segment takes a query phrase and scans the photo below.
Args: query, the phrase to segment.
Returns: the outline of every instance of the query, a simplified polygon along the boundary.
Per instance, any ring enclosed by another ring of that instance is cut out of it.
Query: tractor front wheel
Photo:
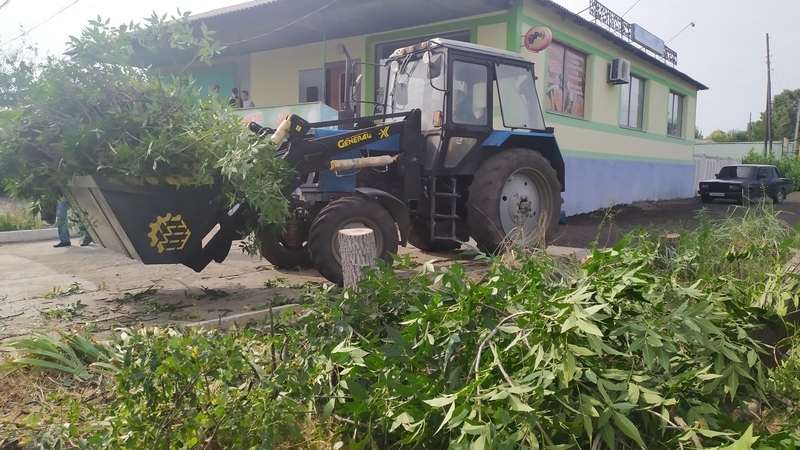
[[[261,242],[260,249],[263,257],[277,268],[282,269],[290,269],[301,268],[306,269],[312,267],[308,243],[304,242],[300,247],[291,247],[286,233],[273,226],[259,232],[258,236]]]
[[[467,224],[473,237],[481,250],[490,253],[497,253],[505,242],[514,245],[530,246],[544,243],[553,238],[558,228],[561,206],[563,201],[556,171],[540,153],[524,148],[513,148],[494,155],[483,162],[476,172],[469,189]]]
[[[392,258],[390,254],[397,252],[399,242],[397,226],[391,215],[378,203],[362,197],[346,197],[333,201],[321,210],[311,225],[309,236],[309,246],[312,263],[322,276],[332,282],[342,285],[343,279],[338,234],[339,230],[349,228],[368,228],[373,230],[378,257],[391,264]]]

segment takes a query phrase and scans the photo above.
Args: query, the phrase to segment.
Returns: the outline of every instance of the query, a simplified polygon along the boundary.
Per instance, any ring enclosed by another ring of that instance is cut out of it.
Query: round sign
[[[543,50],[552,42],[552,33],[550,29],[540,24],[529,29],[527,33],[524,36],[524,45],[527,50],[535,53]]]

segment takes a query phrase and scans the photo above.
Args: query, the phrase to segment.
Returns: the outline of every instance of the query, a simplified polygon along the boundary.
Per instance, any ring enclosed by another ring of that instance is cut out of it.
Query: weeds
[[[0,213],[0,232],[9,231],[14,231],[36,229],[43,227],[43,223],[38,214],[33,214],[31,210],[20,204],[15,203],[4,212]]]
[[[86,381],[94,375],[117,373],[118,369],[113,363],[122,359],[121,354],[112,346],[108,344],[95,343],[78,334],[66,333],[59,333],[57,337],[35,331],[30,338],[23,338],[13,339],[2,347],[12,348],[22,356],[13,360],[13,364],[20,367],[29,367],[40,370],[54,370],[69,374],[79,381]]]
[[[120,304],[124,304],[137,307],[142,309],[144,314],[153,314],[165,312],[171,312],[189,305],[182,302],[165,304],[160,302],[156,295],[158,291],[153,285],[144,290],[134,293],[126,292],[122,297],[114,299],[113,301]]]
[[[42,311],[41,314],[45,319],[57,319],[70,320],[80,313],[78,312],[87,307],[87,305],[78,300],[78,301],[70,304],[46,311]]]
[[[80,283],[76,282],[72,282],[66,290],[62,290],[60,286],[54,286],[51,292],[45,294],[43,297],[49,299],[63,297],[83,293],[84,291]]]
[[[121,331],[110,346],[119,354],[115,368],[116,398],[107,408],[97,410],[88,429],[48,434],[49,442],[90,441],[97,448],[236,448],[298,446],[313,439],[338,448],[649,448],[794,448],[799,442],[791,433],[794,410],[785,408],[787,427],[767,427],[762,420],[729,411],[775,400],[794,405],[798,400],[797,358],[786,358],[774,373],[761,364],[762,348],[750,333],[776,317],[775,309],[797,295],[783,287],[781,266],[798,243],[795,231],[777,227],[767,210],[753,208],[727,221],[706,219],[697,231],[681,230],[681,243],[667,253],[657,236],[640,230],[626,236],[612,249],[594,249],[585,262],[555,260],[540,252],[517,252],[512,265],[495,262],[477,279],[457,264],[439,269],[426,262],[414,272],[399,261],[396,268],[378,267],[360,284],[358,292],[327,286],[306,293],[313,302],[297,317],[274,317],[256,327],[221,333],[176,328]],[[97,363],[78,365],[70,354],[52,342],[45,350],[26,342],[36,359],[59,365],[53,369],[85,374]]]
[[[286,281],[286,279],[282,277],[275,277],[264,282],[264,288],[267,289],[272,288],[285,287]]]

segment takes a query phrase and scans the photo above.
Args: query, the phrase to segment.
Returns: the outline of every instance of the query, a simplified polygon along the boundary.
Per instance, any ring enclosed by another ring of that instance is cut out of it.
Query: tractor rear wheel
[[[424,252],[440,252],[451,251],[459,248],[462,243],[451,240],[432,240],[430,236],[430,228],[428,220],[413,220],[408,235],[408,240],[410,244]],[[459,221],[456,225],[456,238],[464,242],[469,241],[469,231],[465,223]],[[442,226],[450,226],[448,223],[442,222]]]
[[[309,236],[309,246],[312,263],[322,276],[332,282],[342,285],[343,281],[338,235],[339,230],[347,228],[368,228],[373,229],[378,257],[391,264],[392,258],[390,254],[397,252],[399,242],[397,226],[391,215],[378,203],[362,197],[346,197],[333,201],[321,210],[311,225]]]
[[[285,233],[276,227],[270,227],[260,231],[259,234],[261,255],[276,267],[280,269],[311,268],[312,266],[308,243],[304,242],[301,247],[297,248],[291,247]]]
[[[467,222],[472,236],[482,251],[489,253],[497,253],[505,242],[514,245],[531,246],[544,243],[553,238],[558,228],[561,206],[563,201],[556,171],[542,155],[532,150],[523,148],[513,148],[494,155],[483,162],[476,172],[469,189]]]

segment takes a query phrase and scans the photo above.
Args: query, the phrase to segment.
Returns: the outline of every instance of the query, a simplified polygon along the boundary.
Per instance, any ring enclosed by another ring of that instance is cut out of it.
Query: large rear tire
[[[304,243],[301,248],[293,248],[288,245],[288,241],[284,232],[280,231],[275,227],[270,227],[259,232],[261,255],[276,267],[280,269],[311,268],[312,266],[308,243]]]
[[[497,154],[485,160],[475,173],[474,178],[469,190],[467,223],[473,238],[481,250],[490,253],[498,253],[505,241],[514,245],[533,246],[551,240],[557,232],[561,206],[563,202],[556,172],[547,159],[537,152],[523,148],[513,148]]]
[[[326,279],[339,285],[343,284],[343,279],[338,237],[339,230],[346,228],[365,227],[373,230],[379,258],[391,264],[392,260],[391,253],[397,252],[399,242],[397,226],[391,215],[378,203],[362,197],[346,197],[334,201],[321,210],[312,224],[309,233],[309,245],[311,260],[314,266]]]

